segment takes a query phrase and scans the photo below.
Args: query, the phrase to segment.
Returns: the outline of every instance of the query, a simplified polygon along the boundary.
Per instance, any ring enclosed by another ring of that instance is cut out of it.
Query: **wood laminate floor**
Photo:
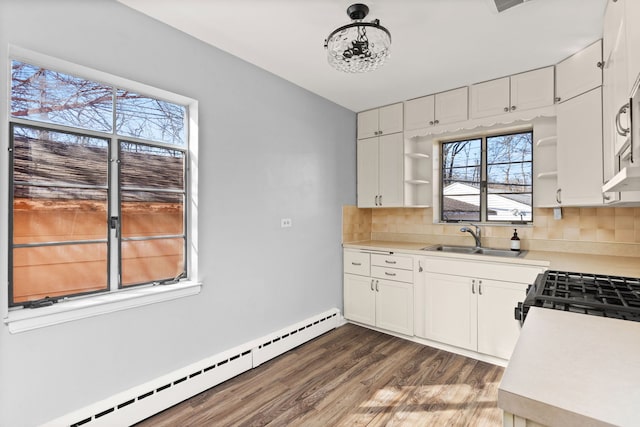
[[[404,340],[354,325],[347,324],[211,389],[204,392],[138,424],[139,427],[180,426],[495,426],[502,426],[502,412],[497,408],[497,390],[504,368]]]

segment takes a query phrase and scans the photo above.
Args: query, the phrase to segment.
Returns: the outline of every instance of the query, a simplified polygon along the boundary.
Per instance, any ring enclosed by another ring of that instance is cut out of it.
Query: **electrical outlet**
[[[281,228],[285,228],[292,227],[292,219],[290,218],[281,218]]]

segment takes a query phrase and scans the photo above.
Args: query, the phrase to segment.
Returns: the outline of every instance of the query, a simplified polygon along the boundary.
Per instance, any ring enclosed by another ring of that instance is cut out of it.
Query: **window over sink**
[[[529,223],[533,221],[532,206],[532,194],[533,190],[532,177],[533,166],[532,149],[533,131],[496,134],[443,142],[441,144],[440,185],[440,217],[442,222],[462,222]]]

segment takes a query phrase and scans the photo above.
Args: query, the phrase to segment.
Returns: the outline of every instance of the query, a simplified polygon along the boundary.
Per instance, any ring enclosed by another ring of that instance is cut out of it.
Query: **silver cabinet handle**
[[[395,264],[398,262],[391,260],[385,260],[385,263],[390,264]]]
[[[418,263],[419,267],[418,271],[421,272],[423,272],[423,268],[421,264],[421,262],[419,259]]]
[[[619,110],[616,115],[615,120],[615,124],[617,133],[622,136],[626,136],[629,134],[630,130],[629,128],[625,128],[623,127],[620,119],[622,114],[626,114],[627,110],[630,106],[630,103],[625,103]]]
[[[430,126],[431,125],[434,125],[434,121],[429,121]]]
[[[556,103],[559,103],[561,101],[561,97],[556,97],[555,100]]]
[[[434,124],[439,124],[439,120],[436,119],[434,122]]]
[[[371,280],[371,285],[370,287],[371,291],[374,291],[374,279]]]
[[[556,194],[556,200],[558,204],[561,204],[561,189],[559,189],[561,188],[557,189]]]
[[[475,294],[475,280],[472,280],[472,294]]]
[[[379,206],[383,206],[382,199],[382,195],[379,195]]]
[[[375,289],[376,287],[376,292],[379,292],[379,280],[376,280],[376,284]]]
[[[516,110],[516,106],[514,105],[512,106],[511,107],[511,111],[515,111]]]
[[[352,265],[356,266],[360,266],[363,264],[359,262],[352,262],[351,261]]]
[[[509,111],[509,107],[504,107],[504,111],[507,112]]]
[[[378,200],[379,196],[377,195],[376,194],[374,201],[375,206],[379,206]]]
[[[603,61],[598,61],[596,64],[597,67],[601,69],[603,69],[605,65],[605,62]]]
[[[394,277],[395,275],[396,277],[396,273],[385,272],[385,275]]]
[[[479,295],[482,295],[482,290],[481,286],[482,284],[482,280],[479,280],[478,283],[478,291]]]

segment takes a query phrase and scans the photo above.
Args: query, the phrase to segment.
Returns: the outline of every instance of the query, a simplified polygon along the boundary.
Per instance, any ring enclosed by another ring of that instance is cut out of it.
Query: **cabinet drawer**
[[[352,274],[368,276],[370,275],[370,254],[360,252],[344,251],[344,272]]]
[[[409,270],[413,270],[413,258],[408,256],[389,255],[379,254],[371,254],[371,265],[395,268]]]
[[[371,268],[371,276],[377,278],[389,280],[405,282],[409,283],[413,283],[413,270],[403,270],[395,268],[391,268],[373,265]]]

